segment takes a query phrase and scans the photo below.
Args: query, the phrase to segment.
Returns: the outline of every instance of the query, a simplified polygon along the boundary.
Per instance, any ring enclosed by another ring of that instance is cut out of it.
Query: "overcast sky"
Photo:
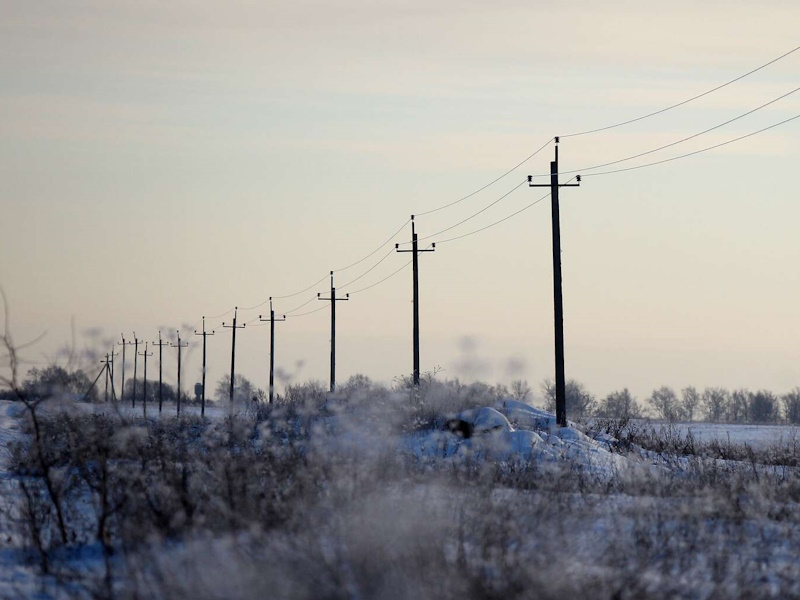
[[[149,341],[198,326],[199,318],[296,292],[375,250],[412,215],[455,201],[498,177],[552,138],[624,121],[662,108],[717,86],[799,45],[800,3],[787,2],[432,2],[303,1],[39,2],[0,0],[0,282],[9,299],[12,331],[18,343],[47,334],[23,355],[33,364],[59,359],[74,320],[78,348],[105,352],[121,333]],[[581,187],[562,191],[562,232],[567,373],[599,395],[627,386],[641,398],[661,384],[766,388],[781,392],[800,384],[800,296],[797,171],[800,160],[799,120],[723,148],[654,167],[585,179]],[[421,259],[422,370],[442,366],[443,376],[506,382],[522,377],[536,384],[553,373],[552,273],[548,200],[499,225],[439,247]],[[561,170],[579,169],[646,151],[722,123],[800,86],[800,51],[750,77],[668,113],[609,131],[561,140]],[[411,273],[409,269],[337,306],[338,381],[359,372],[386,382],[411,370]],[[325,309],[277,325],[276,364],[295,380],[328,379],[329,311]],[[417,218],[420,237],[447,228],[487,206],[531,175],[548,173],[552,144],[509,176],[451,208]],[[725,127],[620,167],[669,158],[734,138],[800,114],[800,92]],[[237,335],[237,370],[262,387],[267,382],[268,328],[252,323]],[[428,243],[475,231],[525,206],[543,194],[524,185],[489,209]],[[209,379],[214,383],[230,366],[230,331],[218,327],[230,314],[209,320]],[[368,260],[335,276],[340,289],[411,237],[410,226]],[[355,291],[385,278],[409,259],[406,254],[390,256],[342,292]],[[279,314],[311,301],[295,314],[323,306],[314,295],[327,292],[327,281],[274,305]],[[193,348],[185,366],[187,388],[200,377],[200,352]],[[165,378],[174,380],[175,350],[165,351]],[[240,323],[269,312],[262,306],[240,313]]]

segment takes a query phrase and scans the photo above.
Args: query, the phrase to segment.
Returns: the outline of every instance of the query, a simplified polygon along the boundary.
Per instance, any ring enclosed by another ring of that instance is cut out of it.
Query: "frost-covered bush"
[[[252,414],[235,413],[215,421],[193,417],[152,419],[77,411],[44,411],[27,424],[27,442],[12,449],[17,476],[26,483],[20,522],[42,569],[58,580],[53,596],[123,598],[483,598],[657,598],[797,597],[800,592],[800,539],[794,533],[800,523],[800,452],[794,439],[762,452],[730,444],[702,443],[674,428],[635,421],[607,422],[627,463],[617,472],[600,474],[581,461],[483,460],[474,454],[461,461],[420,461],[389,442],[427,420],[429,425],[461,411],[490,412],[500,391],[488,386],[429,381],[414,395],[403,389],[388,390],[362,378],[332,397],[312,385]],[[59,511],[67,534],[60,534]]]

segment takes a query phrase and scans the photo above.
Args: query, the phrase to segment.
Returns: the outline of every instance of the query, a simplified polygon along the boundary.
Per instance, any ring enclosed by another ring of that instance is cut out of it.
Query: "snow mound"
[[[416,432],[405,437],[401,445],[421,460],[443,460],[457,462],[468,460],[487,460],[499,462],[520,461],[536,461],[542,463],[554,463],[568,461],[572,466],[601,475],[612,475],[627,462],[623,456],[610,452],[608,443],[592,439],[570,423],[568,427],[558,427],[552,414],[517,401],[507,400],[496,404],[494,408],[484,407],[463,411],[447,422],[443,431],[429,430]]]
[[[473,435],[478,435],[494,431],[498,431],[511,432],[513,428],[507,418],[495,409],[488,407],[482,407],[480,408],[467,410],[457,414],[455,420],[470,424]]]
[[[496,402],[495,409],[507,417],[508,420],[515,426],[521,428],[539,430],[551,430],[557,427],[555,415],[546,411],[512,399],[506,399]],[[575,427],[575,423],[568,421],[568,426]]]

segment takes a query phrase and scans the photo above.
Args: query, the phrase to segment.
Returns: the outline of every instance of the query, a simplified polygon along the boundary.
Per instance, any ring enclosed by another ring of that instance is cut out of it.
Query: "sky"
[[[337,306],[337,381],[359,372],[386,383],[411,371],[411,268],[367,289],[407,264],[410,254],[389,254],[395,243],[409,241],[412,213],[421,239],[483,212],[422,244],[440,242],[420,259],[422,370],[442,369],[437,377],[505,383],[524,377],[535,387],[553,374],[553,294],[549,199],[481,233],[443,242],[499,221],[547,192],[524,185],[489,207],[531,175],[548,174],[552,144],[496,183],[447,209],[421,215],[472,193],[502,175],[553,138],[619,123],[666,107],[720,85],[800,45],[798,2],[527,2],[205,1],[0,1],[0,285],[6,293],[15,342],[39,341],[23,350],[24,368],[67,360],[66,347],[83,356],[86,370],[123,335],[149,342],[183,331],[185,390],[201,377],[201,338],[192,335],[207,315],[209,389],[230,368],[232,308],[240,306],[236,369],[262,388],[268,377],[269,328],[257,321],[274,295],[276,313],[291,316],[275,326],[279,386],[311,379],[328,380],[330,313],[316,295],[330,291],[326,275],[334,269],[338,293],[357,292]],[[800,162],[800,119],[724,147],[652,167],[589,178],[560,194],[567,373],[600,397],[625,386],[642,399],[660,385],[767,388],[780,393],[800,385],[799,197],[793,177]],[[800,50],[745,79],[661,115],[601,132],[560,139],[560,170],[580,170],[658,148],[722,123],[799,87]],[[720,129],[658,152],[595,172],[654,162],[721,143],[800,114],[800,91]],[[175,380],[176,350],[164,349],[164,379]]]

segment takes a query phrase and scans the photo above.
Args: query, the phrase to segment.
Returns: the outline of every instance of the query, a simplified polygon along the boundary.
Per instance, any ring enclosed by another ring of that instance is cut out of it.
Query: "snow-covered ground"
[[[25,564],[25,548],[23,540],[19,533],[15,503],[21,497],[17,478],[11,473],[9,461],[9,444],[21,440],[20,423],[22,405],[0,399],[0,598],[24,597],[33,593],[36,588],[36,581],[33,569]]]
[[[236,589],[252,590],[237,577],[285,583],[286,574],[275,560],[288,560],[287,567],[318,557],[301,569],[342,569],[348,591],[365,585],[331,554],[336,543],[364,546],[362,561],[380,560],[389,542],[416,548],[427,535],[445,546],[447,561],[457,561],[457,545],[448,522],[454,512],[469,520],[462,549],[468,560],[491,562],[479,545],[501,541],[516,556],[550,556],[544,563],[577,570],[574,575],[609,569],[608,552],[620,552],[620,570],[640,583],[641,571],[654,570],[647,586],[629,597],[649,597],[665,585],[692,592],[698,600],[720,591],[708,582],[702,587],[706,560],[741,555],[742,562],[762,560],[766,589],[795,573],[796,542],[787,535],[798,507],[780,504],[768,493],[748,491],[731,498],[669,490],[693,475],[688,459],[655,461],[647,452],[619,453],[606,435],[587,435],[576,426],[556,428],[553,415],[510,399],[444,416],[444,426],[402,432],[381,424],[385,414],[359,414],[359,409],[325,410],[313,417],[306,449],[322,455],[396,453],[445,473],[480,464],[506,465],[506,475],[520,465],[537,464],[533,487],[543,485],[536,477],[555,480],[569,472],[563,483],[532,495],[527,486],[516,487],[503,478],[490,489],[484,508],[478,491],[440,481],[392,480],[389,486],[363,498],[358,494],[340,507],[342,514],[333,519],[327,511],[296,540],[266,537],[253,526],[242,532],[187,540],[177,545],[158,543],[154,548],[156,563],[183,573],[159,592],[165,597],[196,597],[221,597],[236,578]],[[24,541],[10,511],[0,511],[0,598],[40,595],[34,566],[26,564]],[[761,448],[795,440],[795,428],[778,426],[691,424],[675,425],[682,434],[690,432],[699,442],[714,439]],[[20,439],[20,404],[0,401],[0,494],[6,506],[20,498],[17,476],[10,469],[7,444]],[[105,405],[71,407],[72,410],[140,417],[141,407]],[[685,553],[684,578],[665,579],[661,561],[673,554],[681,560]],[[207,406],[206,415],[213,423],[230,414],[229,406]],[[97,546],[80,548],[85,563],[100,565]],[[722,460],[710,466],[715,477],[736,471]],[[603,492],[642,476],[623,493]],[[166,405],[160,418],[174,421],[175,405]],[[184,406],[183,415],[199,415],[199,406]],[[734,522],[716,521],[719,513],[736,515]],[[148,406],[148,419],[159,419],[157,406]],[[313,554],[293,554],[298,543]],[[205,559],[210,551],[218,560],[212,568]],[[269,438],[269,428],[260,428],[262,441]],[[772,512],[782,515],[777,521],[768,516]],[[683,547],[688,539],[699,547]]]
[[[692,436],[699,441],[706,442],[713,440],[735,444],[747,444],[756,449],[761,449],[778,444],[782,445],[798,443],[800,446],[800,438],[797,426],[779,425],[723,424],[701,423],[694,423],[678,423],[674,426],[683,434],[691,432]]]

